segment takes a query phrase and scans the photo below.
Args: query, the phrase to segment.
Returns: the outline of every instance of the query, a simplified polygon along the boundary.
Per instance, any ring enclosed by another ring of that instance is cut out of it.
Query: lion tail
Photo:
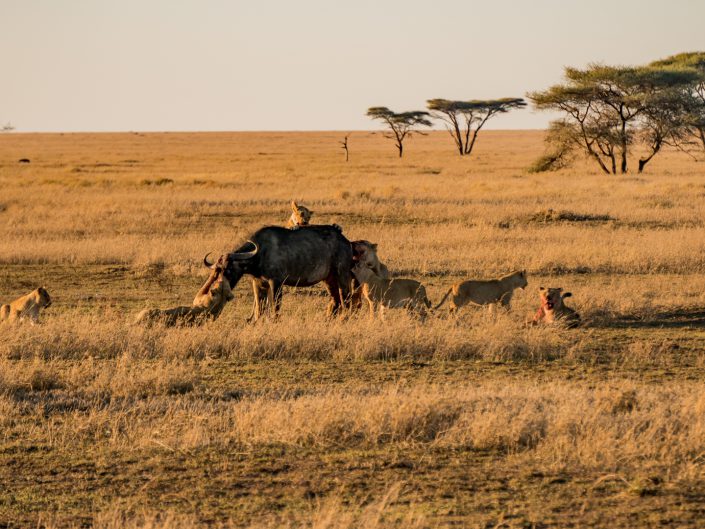
[[[445,302],[448,297],[451,294],[452,290],[452,286],[445,294],[441,300],[433,309],[434,311],[440,308]]]

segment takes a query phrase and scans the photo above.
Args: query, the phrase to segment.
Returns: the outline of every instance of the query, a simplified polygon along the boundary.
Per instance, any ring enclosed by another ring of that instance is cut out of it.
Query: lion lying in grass
[[[361,262],[357,262],[352,269],[354,276],[360,284],[363,298],[367,300],[370,308],[370,315],[373,320],[377,311],[380,319],[384,319],[384,311],[389,308],[404,308],[416,313],[424,320],[426,314],[426,310],[431,308],[431,304],[427,297],[425,287],[417,281],[410,279],[384,279],[380,277],[370,268]]]
[[[539,290],[541,305],[532,320],[532,324],[547,324],[551,325],[558,324],[562,324],[569,328],[576,328],[580,323],[580,316],[575,310],[565,305],[563,299],[573,296],[571,292],[562,293],[563,288],[546,288],[542,286]]]
[[[468,303],[480,305],[500,304],[504,307],[509,308],[514,290],[518,288],[524,289],[527,285],[526,271],[516,271],[498,279],[490,280],[470,280],[461,282],[454,285],[449,289],[434,310],[439,309],[450,295],[450,309],[452,313]]]
[[[135,324],[142,324],[149,325],[158,323],[168,326],[184,326],[201,324],[207,320],[215,320],[219,316],[227,302],[234,299],[230,284],[223,274],[228,264],[226,256],[221,256],[213,266],[210,276],[194,298],[192,306],[181,306],[168,309],[145,309],[138,314],[135,320]]]
[[[0,305],[0,321],[7,321],[12,322],[21,321],[27,319],[34,325],[38,322],[40,311],[47,308],[51,305],[52,301],[47,290],[43,287],[39,287],[30,293],[15,300],[9,304]]]

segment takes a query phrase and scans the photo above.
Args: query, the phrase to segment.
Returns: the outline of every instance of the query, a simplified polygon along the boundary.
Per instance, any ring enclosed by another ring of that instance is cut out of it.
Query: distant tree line
[[[424,111],[411,111],[396,113],[386,107],[370,107],[366,114],[373,119],[382,121],[390,131],[384,136],[395,140],[399,158],[403,156],[403,141],[416,133],[423,133],[420,128],[432,126],[431,118],[442,121],[445,125],[453,140],[459,155],[463,156],[470,155],[476,142],[479,132],[489,119],[496,115],[509,112],[510,110],[524,108],[527,103],[521,98],[504,98],[493,100],[480,100],[458,101],[443,99],[432,99],[427,101],[427,107],[430,112]]]
[[[547,151],[529,170],[536,172],[554,170],[569,165],[579,152],[595,162],[605,174],[627,174],[631,162],[636,162],[637,171],[641,173],[652,159],[665,147],[673,147],[692,154],[694,147],[705,151],[705,51],[678,54],[643,66],[612,66],[591,63],[585,69],[565,67],[564,81],[543,91],[530,92],[527,97],[537,110],[559,112],[561,117],[551,122],[546,135]],[[438,98],[427,100],[427,109],[396,113],[386,107],[370,107],[367,116],[384,123],[388,130],[384,136],[394,139],[400,158],[404,151],[404,141],[432,124],[431,118],[441,121],[448,131],[460,156],[471,155],[482,127],[494,116],[528,106],[523,98],[457,101]]]
[[[667,145],[687,152],[696,145],[705,150],[705,52],[681,53],[643,66],[628,67],[591,64],[585,69],[565,67],[563,83],[552,86],[543,91],[529,93],[527,97],[538,110],[559,111],[562,117],[550,123],[546,139],[548,150],[531,168],[535,172],[557,169],[568,165],[576,152],[581,152],[596,163],[605,174],[628,173],[630,159],[635,150],[638,173],[642,172],[648,163]]]

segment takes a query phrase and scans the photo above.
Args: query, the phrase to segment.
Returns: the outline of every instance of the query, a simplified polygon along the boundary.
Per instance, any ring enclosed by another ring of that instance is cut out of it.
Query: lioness
[[[200,324],[208,319],[215,320],[219,316],[227,302],[235,298],[229,283],[222,273],[227,266],[227,257],[221,256],[215,265],[208,279],[196,295],[191,306],[181,306],[168,309],[145,309],[138,314],[135,320],[135,324],[150,324],[158,322],[167,326]]]
[[[484,305],[499,303],[504,307],[509,307],[513,293],[516,288],[524,289],[527,285],[526,271],[516,271],[498,279],[490,280],[470,280],[458,283],[452,286],[433,310],[440,308],[451,293],[450,306],[452,312],[469,303]]]
[[[543,323],[550,324],[562,323],[569,328],[576,328],[580,323],[580,316],[575,310],[565,305],[563,301],[565,298],[573,296],[571,292],[562,293],[563,288],[546,288],[542,286],[539,290],[541,305],[533,318],[532,323],[537,324]]]
[[[353,263],[361,263],[372,270],[376,275],[382,279],[389,279],[390,275],[387,266],[380,261],[376,251],[378,245],[369,241],[363,240],[359,240],[351,242],[353,254]],[[361,284],[353,274],[351,293],[351,306],[355,311],[362,307],[363,294]]]
[[[291,205],[292,213],[285,227],[292,229],[296,229],[301,226],[306,226],[310,224],[310,220],[314,212],[303,206],[299,205],[294,201],[292,199]]]
[[[427,309],[431,308],[431,304],[427,297],[425,288],[420,282],[410,279],[382,279],[371,269],[359,261],[352,268],[353,273],[361,285],[362,295],[368,302],[370,309],[370,316],[374,319],[375,313],[379,312],[380,319],[384,319],[384,310],[388,308],[405,308],[415,312],[424,320]]]
[[[38,322],[40,310],[47,308],[51,305],[52,301],[48,292],[44,287],[39,287],[28,294],[17,299],[9,304],[0,306],[0,321],[8,321],[13,322],[28,319],[33,324]]]
[[[377,252],[378,244],[363,240],[359,240],[351,242],[353,253],[353,261],[362,263],[369,268],[379,277],[383,279],[389,279],[390,275],[387,266],[380,261]]]

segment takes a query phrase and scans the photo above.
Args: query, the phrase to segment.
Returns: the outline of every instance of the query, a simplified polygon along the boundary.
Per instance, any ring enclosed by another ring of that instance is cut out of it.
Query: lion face
[[[353,257],[353,261],[360,263],[370,268],[373,268],[378,265],[379,259],[376,252],[377,244],[362,240],[352,242]]]
[[[36,292],[37,294],[37,303],[43,308],[48,308],[52,303],[51,298],[47,290],[43,287],[39,287]]]
[[[210,292],[213,297],[221,297],[226,300],[230,301],[234,299],[234,295],[232,291],[229,283],[227,279],[221,273],[219,278],[215,281],[211,287]]]
[[[562,294],[563,288],[550,288],[540,287],[540,297],[542,306],[549,310],[554,310],[562,306],[563,298],[571,296],[571,293]]]
[[[299,205],[293,200],[291,204],[292,208],[292,212],[291,221],[294,225],[299,226],[305,226],[309,224],[312,216],[314,212],[303,206]]]
[[[214,266],[211,275],[211,279],[213,280],[209,289],[209,294],[213,297],[221,297],[224,299],[229,301],[235,298],[231,290],[230,283],[225,276],[225,272],[229,266],[229,259],[227,255],[221,255]]]

